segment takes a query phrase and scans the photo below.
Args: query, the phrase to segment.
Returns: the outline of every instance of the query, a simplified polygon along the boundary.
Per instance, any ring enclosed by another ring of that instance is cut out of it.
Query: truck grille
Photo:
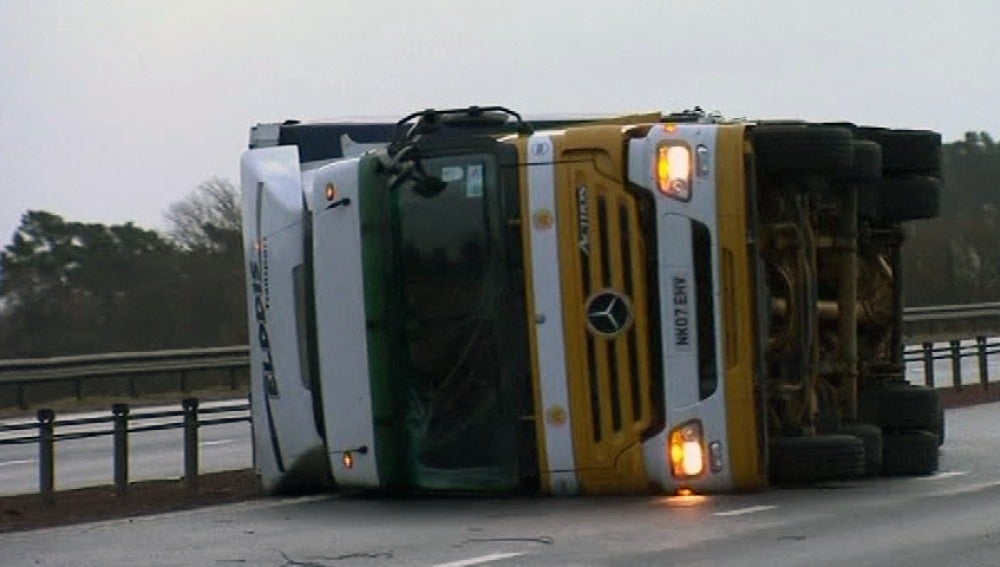
[[[606,183],[599,179],[589,183],[586,174],[578,170],[573,177],[576,192],[574,240],[577,244],[574,266],[563,266],[572,270],[570,297],[578,296],[580,309],[567,308],[567,325],[577,325],[588,330],[576,335],[579,339],[576,361],[571,361],[571,367],[579,365],[569,380],[578,382],[570,389],[583,398],[574,408],[575,419],[588,423],[596,462],[590,465],[607,466],[625,448],[638,443],[651,422],[652,406],[649,303],[647,292],[646,242],[640,225],[638,200],[616,184]],[[597,295],[609,293],[624,297],[629,304],[631,321],[622,332],[602,333],[589,323],[588,307]],[[587,415],[579,416],[579,410],[584,410]]]

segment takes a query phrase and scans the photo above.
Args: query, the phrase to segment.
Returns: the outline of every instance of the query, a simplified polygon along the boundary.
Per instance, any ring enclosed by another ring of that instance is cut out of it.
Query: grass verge
[[[39,494],[0,497],[0,533],[119,518],[156,514],[204,506],[249,500],[260,496],[257,480],[251,469],[206,474],[199,476],[197,493],[189,493],[187,484],[179,480],[160,480],[131,483],[127,495],[118,495],[113,485],[56,492],[53,504],[45,504]]]

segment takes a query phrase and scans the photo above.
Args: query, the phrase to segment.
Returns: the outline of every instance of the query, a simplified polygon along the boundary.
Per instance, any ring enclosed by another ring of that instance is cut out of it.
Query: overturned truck
[[[529,491],[555,494],[751,490],[762,486],[872,475],[933,473],[945,429],[936,391],[906,383],[901,358],[901,253],[905,222],[937,216],[940,198],[940,135],[929,131],[861,127],[853,124],[728,120],[696,110],[605,118],[531,121],[501,106],[419,111],[395,123],[285,123],[256,125],[241,163],[251,333],[254,463],[265,489],[279,491],[345,488],[386,490]]]

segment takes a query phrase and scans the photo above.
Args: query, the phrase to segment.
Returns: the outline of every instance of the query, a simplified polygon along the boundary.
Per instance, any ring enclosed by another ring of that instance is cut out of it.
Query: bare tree
[[[234,245],[239,246],[241,230],[241,211],[238,191],[230,181],[215,176],[199,185],[196,190],[183,200],[171,205],[164,216],[169,225],[168,234],[173,241],[183,248],[190,250],[225,251]]]
[[[190,345],[229,344],[243,344],[247,339],[241,210],[239,193],[231,182],[215,177],[200,184],[194,192],[168,208],[165,217],[169,224],[168,233],[172,242],[183,251],[177,268],[187,281],[179,292],[178,304],[184,306],[185,325],[192,330],[189,336]]]

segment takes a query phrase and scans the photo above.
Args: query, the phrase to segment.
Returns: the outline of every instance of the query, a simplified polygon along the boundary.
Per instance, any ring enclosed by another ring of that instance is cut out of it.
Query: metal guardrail
[[[993,317],[1000,316],[1000,302],[983,303],[960,305],[947,305],[904,308],[904,322],[911,323],[927,321],[956,320],[984,317]]]
[[[39,382],[72,379],[82,376],[110,376],[124,374],[199,370],[206,369],[240,367],[247,365],[249,361],[248,347],[244,345],[237,346],[139,352],[114,353],[34,359],[0,360],[0,382]]]
[[[902,332],[906,340],[914,343],[930,341],[940,342],[979,336],[1000,336],[1000,302],[960,305],[946,305],[905,308]]]
[[[229,389],[237,390],[239,371],[247,368],[249,361],[249,351],[246,345],[235,346],[141,352],[112,353],[35,359],[0,360],[0,386],[11,385],[17,388],[17,406],[25,410],[29,407],[25,391],[28,386],[56,382],[75,382],[76,399],[83,399],[83,382],[90,379],[110,377],[121,377],[126,379],[130,397],[138,398],[137,378],[154,374],[179,373],[181,393],[188,393],[188,374],[195,371],[212,370],[229,370]]]
[[[150,374],[174,372],[180,374],[180,391],[187,393],[187,372],[214,369],[228,369],[230,373],[230,388],[236,389],[236,373],[248,367],[249,353],[247,345],[160,351],[115,353],[35,359],[0,360],[0,386],[14,384],[17,388],[18,406],[28,408],[24,387],[34,384],[63,381],[76,381],[77,399],[83,399],[82,382],[87,379],[114,376],[127,377],[129,394],[137,398],[136,378]],[[1000,317],[1000,302],[905,308],[904,323],[916,324],[940,321],[984,320]],[[969,336],[982,333],[982,329],[969,332]],[[947,338],[956,338],[953,333]]]
[[[198,463],[198,428],[202,426],[249,421],[249,404],[199,409],[197,399],[184,399],[182,410],[160,411],[141,411],[131,414],[127,404],[114,404],[111,416],[58,420],[53,410],[43,409],[37,412],[38,423],[0,424],[0,433],[29,430],[33,434],[0,440],[0,445],[31,443],[39,443],[39,489],[44,501],[51,502],[54,497],[54,449],[56,441],[114,435],[114,476],[116,489],[123,494],[128,490],[128,434],[147,431],[184,428],[185,481],[191,491],[197,491]],[[0,383],[32,383],[56,380],[78,380],[93,376],[181,371],[215,368],[239,368],[248,365],[248,348],[244,346],[131,353],[116,353],[56,358],[0,361]],[[904,347],[904,362],[923,362],[926,386],[937,387],[933,361],[947,359],[952,361],[952,389],[962,390],[962,359],[975,357],[978,362],[980,387],[985,390],[989,387],[988,356],[1000,354],[1000,341],[976,336],[974,345],[965,345],[955,339],[940,347],[930,342]],[[1000,315],[1000,303],[969,306],[943,306],[908,309],[906,315],[909,320],[945,319],[964,314]],[[56,427],[113,424],[110,430],[56,433]],[[183,418],[181,422],[134,426],[146,419]],[[198,415],[236,412],[241,415],[200,420]]]
[[[33,359],[0,360],[0,384],[14,382],[40,382],[75,378],[79,376],[109,376],[121,374],[176,371],[239,367],[245,366],[249,360],[248,346],[244,345],[232,346],[140,352],[125,352]],[[916,322],[935,320],[950,320],[1000,316],[1000,302],[962,305],[948,305],[924,307],[912,307],[904,309],[904,322]]]
[[[939,387],[936,381],[934,360],[951,360],[951,386],[956,390],[960,390],[969,384],[963,384],[962,360],[968,358],[975,358],[978,366],[979,384],[982,389],[988,389],[990,382],[988,358],[992,355],[1000,354],[1000,339],[983,337],[975,337],[975,344],[963,345],[962,341],[954,340],[944,343],[936,343],[926,342],[919,345],[908,345],[904,350],[904,362],[922,362],[924,367],[925,385],[932,387]],[[940,344],[944,346],[934,346]]]
[[[16,432],[10,439],[0,439],[0,446],[37,443],[39,447],[39,492],[46,503],[54,502],[55,486],[55,444],[60,441],[106,436],[114,436],[113,469],[114,484],[119,494],[124,495],[128,492],[129,480],[128,435],[132,433],[184,428],[184,480],[190,493],[197,493],[199,470],[198,446],[199,442],[199,427],[250,421],[249,403],[203,408],[199,409],[199,401],[194,398],[188,398],[183,401],[181,410],[142,411],[131,413],[128,404],[115,404],[112,408],[111,415],[59,420],[51,409],[42,409],[37,412],[37,422],[6,424],[0,423],[0,433]],[[111,428],[56,433],[58,428],[78,428],[82,426],[99,426],[111,423]],[[181,418],[174,422],[146,424],[143,421]],[[236,414],[205,419],[201,415]],[[25,435],[15,434],[24,431]]]

